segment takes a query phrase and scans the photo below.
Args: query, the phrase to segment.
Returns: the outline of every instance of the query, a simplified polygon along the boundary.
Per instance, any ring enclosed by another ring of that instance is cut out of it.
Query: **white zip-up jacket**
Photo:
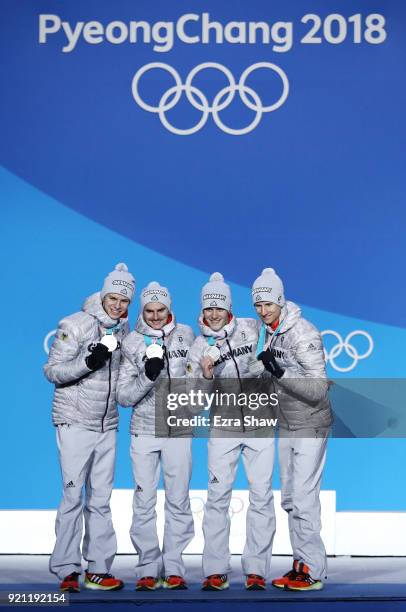
[[[286,371],[280,379],[272,378],[275,390],[278,394],[279,404],[278,417],[280,426],[289,430],[296,430],[304,428],[320,428],[329,427],[333,421],[330,403],[328,396],[329,385],[326,373],[322,338],[320,333],[314,325],[301,316],[301,310],[295,303],[287,301],[282,309],[280,318],[281,326],[276,332],[267,326],[266,339],[264,345],[265,350],[269,345],[279,366]],[[272,375],[266,371],[263,376],[268,377]]]
[[[83,310],[62,319],[59,324],[44,370],[47,379],[55,385],[52,416],[54,425],[65,423],[70,424],[79,424],[92,431],[106,431],[118,428],[118,414],[116,402],[116,386],[119,372],[120,354],[120,344],[129,331],[128,320],[121,318],[119,322],[110,318],[103,308],[99,292],[89,297],[83,305]],[[90,371],[84,359],[90,354],[89,347],[98,342],[106,333],[106,329],[115,328],[114,334],[119,342],[119,346],[111,355],[104,366],[96,371]]]
[[[217,333],[204,323],[203,317],[198,318],[201,335],[196,338],[190,350],[187,368],[188,389],[201,390],[205,392],[211,392],[220,385],[219,379],[234,379],[223,385],[224,392],[239,393],[245,391],[244,386],[238,383],[244,379],[256,377],[250,371],[250,366],[257,361],[255,355],[258,338],[258,328],[256,320],[249,318],[237,318],[233,316],[231,320]],[[231,409],[224,405],[216,407],[213,403],[211,411],[212,428],[230,430],[236,432],[259,428],[257,427],[244,426],[244,416],[252,414],[250,410],[235,407]],[[209,345],[213,340],[220,351],[220,357],[214,365],[214,380],[205,380],[200,363]],[[214,425],[214,419],[216,415],[226,418],[233,418],[240,419],[242,426]],[[252,388],[253,391],[258,390],[257,386]]]
[[[122,356],[117,391],[118,402],[121,406],[133,408],[130,429],[132,434],[154,436],[156,432],[155,394],[154,387],[166,378],[184,379],[185,375],[188,352],[194,340],[194,334],[190,326],[177,323],[172,312],[169,321],[161,330],[155,330],[146,323],[141,313],[138,318],[134,331],[127,336],[122,346]],[[156,381],[149,380],[145,373],[146,336],[153,341],[159,340],[163,344],[165,365]],[[181,431],[168,431],[168,435],[186,435],[186,428]]]

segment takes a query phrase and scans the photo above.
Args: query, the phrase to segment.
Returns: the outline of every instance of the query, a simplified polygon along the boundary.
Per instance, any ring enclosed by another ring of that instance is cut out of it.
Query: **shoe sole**
[[[119,585],[111,587],[107,587],[90,583],[85,582],[84,585],[85,588],[90,590],[111,591],[116,591],[121,590],[124,586],[124,584]]]
[[[145,586],[141,587],[136,587],[135,590],[139,592],[146,592],[158,590],[160,588],[159,586],[155,587],[148,587]]]
[[[284,589],[286,585],[282,584],[277,584],[271,583],[273,587],[280,589]]]
[[[163,586],[162,583],[163,582],[158,582],[155,586],[151,587],[145,586],[147,585],[137,587],[136,585],[135,590],[141,592],[154,591],[159,589]]]
[[[229,588],[229,583],[227,583],[218,587],[212,586],[210,586],[202,587],[202,591],[218,591],[225,590]]]
[[[245,586],[246,590],[252,591],[256,590],[254,591],[266,590],[266,588],[265,586],[261,586],[256,584],[248,586],[247,585]]]
[[[322,590],[323,588],[323,584],[321,583],[316,583],[316,584],[306,587],[292,587],[287,585],[286,584],[284,588],[285,590],[294,591],[300,591],[302,592],[314,590]]]
[[[66,587],[64,588],[60,588],[61,593],[62,592],[73,593],[78,593],[80,592],[80,588],[70,587]]]
[[[187,590],[187,588],[188,588],[186,584],[174,585],[170,585],[166,582],[164,581],[162,582],[162,586],[164,589],[177,590]]]

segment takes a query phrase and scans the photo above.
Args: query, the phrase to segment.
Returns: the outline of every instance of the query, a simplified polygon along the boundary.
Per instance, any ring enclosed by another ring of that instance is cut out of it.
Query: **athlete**
[[[255,281],[252,288],[252,298],[257,313],[262,322],[257,352],[259,360],[264,364],[265,376],[271,377],[273,387],[279,398],[279,467],[281,483],[282,506],[288,514],[290,538],[293,552],[293,567],[286,575],[271,582],[276,587],[299,591],[323,589],[323,578],[327,572],[326,553],[320,534],[321,527],[319,494],[323,469],[325,463],[327,440],[332,422],[332,415],[328,394],[328,382],[326,376],[324,355],[321,335],[314,325],[302,317],[300,308],[292,302],[285,301],[283,283],[272,268],[266,268]]]
[[[245,427],[243,415],[236,409],[232,426],[213,426],[208,444],[208,456],[209,478],[207,499],[203,521],[204,544],[203,559],[203,571],[205,578],[202,588],[206,591],[223,590],[229,588],[228,575],[231,571],[229,545],[230,521],[229,510],[233,485],[240,455],[243,461],[249,485],[250,503],[247,514],[247,536],[242,558],[242,567],[246,576],[245,587],[250,590],[265,589],[275,528],[272,486],[272,469],[274,457],[274,436],[262,437],[257,426]],[[199,319],[201,334],[194,342],[189,354],[188,377],[197,386],[207,388],[212,384],[234,379],[234,390],[242,388],[242,380],[258,375],[255,353],[258,336],[256,320],[252,319],[237,318],[232,314],[231,292],[221,273],[213,273],[201,292],[202,313]],[[253,375],[251,366],[256,370]]]
[[[131,422],[131,454],[135,488],[133,503],[133,518],[130,533],[132,542],[139,556],[136,572],[137,576],[136,591],[151,591],[163,586],[170,589],[187,589],[182,553],[194,535],[194,524],[189,501],[189,488],[192,464],[191,445],[192,439],[189,431],[179,430],[157,431],[156,386],[167,379],[184,379],[188,351],[194,339],[193,331],[189,326],[177,323],[171,308],[171,297],[167,288],[154,281],[141,292],[141,310],[134,331],[126,338],[122,348],[123,353],[118,386],[118,400],[121,405],[133,408]],[[162,468],[165,493],[165,526],[162,552],[159,546],[156,525],[156,511],[157,491],[161,467]]]
[[[52,416],[56,431],[63,482],[63,495],[56,519],[56,543],[50,559],[50,571],[61,579],[61,591],[76,592],[80,591],[82,523],[84,518],[85,530],[82,551],[88,565],[84,582],[85,588],[97,590],[117,590],[123,588],[123,582],[109,573],[117,550],[116,537],[111,519],[110,500],[113,484],[118,416],[116,401],[116,385],[118,377],[120,357],[120,344],[129,331],[127,310],[135,292],[135,281],[125,264],[118,264],[106,278],[101,292],[96,293],[85,301],[82,311],[66,317],[60,322],[44,369],[47,379],[55,385]]]

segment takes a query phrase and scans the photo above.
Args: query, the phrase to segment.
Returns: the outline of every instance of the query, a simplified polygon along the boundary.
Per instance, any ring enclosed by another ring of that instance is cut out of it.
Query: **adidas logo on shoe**
[[[111,591],[121,590],[124,586],[124,582],[116,578],[112,575],[108,573],[100,574],[92,574],[86,571],[84,585],[88,589],[94,590]]]
[[[229,588],[228,576],[225,574],[221,575],[219,574],[215,574],[207,577],[204,581],[202,587],[202,591],[214,591],[225,590]]]
[[[287,582],[284,587],[285,589],[293,591],[299,591],[322,590],[323,588],[323,582],[318,579],[314,579],[310,574],[310,568],[301,561],[298,566],[297,572],[295,577]]]

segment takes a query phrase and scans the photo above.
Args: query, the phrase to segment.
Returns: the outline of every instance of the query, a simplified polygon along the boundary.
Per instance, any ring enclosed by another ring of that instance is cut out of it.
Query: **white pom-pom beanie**
[[[201,298],[202,310],[208,308],[221,308],[230,312],[232,304],[230,287],[224,282],[224,278],[222,274],[217,271],[210,276],[209,282],[204,285],[201,292]]]
[[[108,274],[104,281],[103,287],[100,293],[102,301],[108,292],[122,295],[132,301],[135,291],[135,278],[128,271],[128,266],[124,263],[118,263],[113,271]]]
[[[141,306],[142,310],[149,302],[156,303],[160,303],[167,307],[171,311],[171,296],[168,289],[162,286],[156,281],[151,281],[142,291],[140,296]]]
[[[252,299],[254,304],[258,302],[272,302],[282,307],[285,303],[284,290],[283,283],[273,268],[265,268],[260,275],[255,281],[252,288]]]

